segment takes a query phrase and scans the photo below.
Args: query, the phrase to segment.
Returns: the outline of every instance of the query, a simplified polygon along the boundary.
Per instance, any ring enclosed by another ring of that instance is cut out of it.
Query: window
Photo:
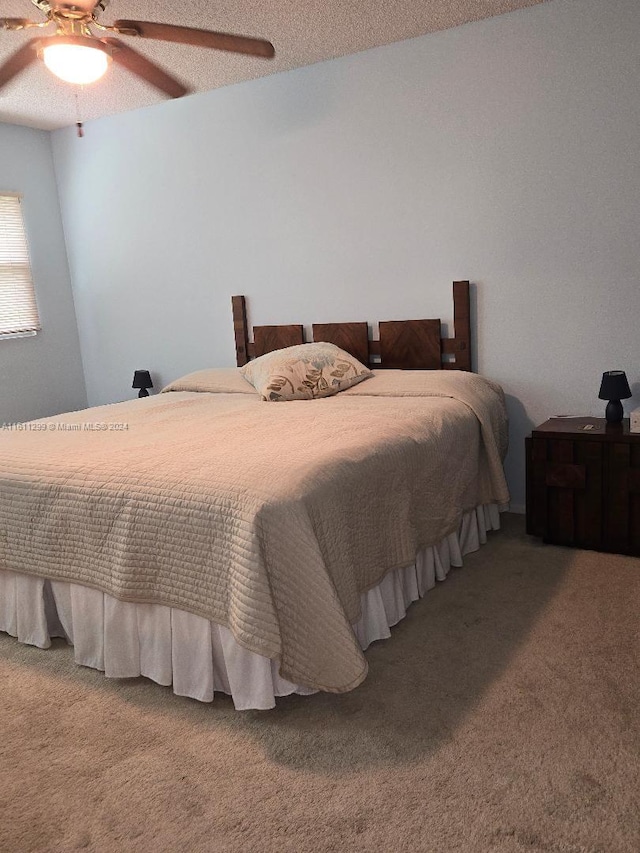
[[[23,220],[20,197],[16,194],[0,193],[0,338],[34,335],[41,328],[36,303]]]

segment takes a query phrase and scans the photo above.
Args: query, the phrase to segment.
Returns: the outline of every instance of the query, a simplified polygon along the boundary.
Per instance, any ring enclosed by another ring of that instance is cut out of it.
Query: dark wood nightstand
[[[528,533],[542,538],[544,542],[611,552],[640,555],[640,433],[629,433],[629,420],[625,418],[621,424],[610,425],[602,418],[553,418],[536,428],[526,440],[526,517]]]

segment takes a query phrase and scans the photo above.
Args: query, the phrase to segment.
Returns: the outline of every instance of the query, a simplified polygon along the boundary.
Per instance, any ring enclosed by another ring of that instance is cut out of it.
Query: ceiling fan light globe
[[[104,75],[109,65],[110,57],[107,52],[99,48],[86,45],[60,43],[47,45],[42,52],[44,62],[47,68],[55,75],[64,81],[72,84],[87,85],[97,81]]]

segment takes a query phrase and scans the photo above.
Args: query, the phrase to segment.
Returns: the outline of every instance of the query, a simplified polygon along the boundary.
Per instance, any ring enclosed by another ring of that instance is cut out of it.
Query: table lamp
[[[136,389],[140,389],[138,396],[140,398],[150,396],[147,389],[154,387],[148,370],[135,370],[133,381],[132,388]]]
[[[605,400],[609,401],[606,408],[605,415],[607,423],[621,423],[623,416],[623,408],[621,400],[630,398],[632,396],[625,372],[621,370],[614,370],[603,373],[599,394],[599,398]]]

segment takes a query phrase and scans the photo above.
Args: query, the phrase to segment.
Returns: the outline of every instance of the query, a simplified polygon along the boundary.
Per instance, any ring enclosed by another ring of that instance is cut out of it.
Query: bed
[[[380,340],[371,340],[365,323],[314,325],[313,339],[337,346],[374,370],[349,388],[311,401],[266,402],[243,373],[254,358],[304,343],[302,326],[248,327],[245,298],[233,297],[237,368],[199,371],[170,384],[161,395],[36,421],[0,435],[0,630],[44,649],[58,636],[73,644],[76,661],[116,677],[146,676],[180,694],[210,702],[218,690],[231,695],[237,709],[274,707],[276,696],[317,691],[342,692],[354,689],[367,675],[365,648],[375,640],[386,638],[409,606],[486,539],[487,530],[499,527],[498,509],[509,501],[501,465],[506,451],[506,417],[502,389],[470,371],[469,283],[454,282],[454,337],[442,339],[439,320],[380,323]]]

